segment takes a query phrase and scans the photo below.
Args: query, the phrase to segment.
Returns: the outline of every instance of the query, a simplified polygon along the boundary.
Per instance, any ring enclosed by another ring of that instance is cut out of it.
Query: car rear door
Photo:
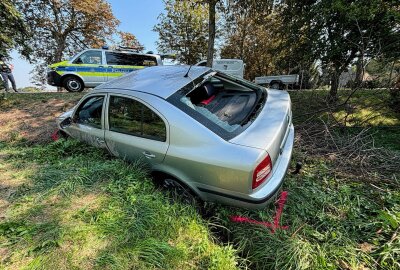
[[[106,94],[96,94],[89,96],[80,103],[75,111],[72,116],[72,120],[70,125],[66,128],[68,132],[72,137],[85,142],[94,146],[102,148],[106,148],[104,137],[104,110],[106,99]]]
[[[169,146],[168,133],[168,124],[165,118],[157,111],[146,103],[140,100],[129,96],[113,94],[109,97],[107,109],[106,118],[107,127],[105,133],[105,138],[108,149],[113,155],[129,160],[141,160],[151,166],[163,162]]]

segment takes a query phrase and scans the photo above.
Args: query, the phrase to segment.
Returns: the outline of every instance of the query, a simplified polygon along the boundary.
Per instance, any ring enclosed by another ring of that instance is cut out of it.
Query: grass
[[[147,269],[151,268],[168,269],[233,269],[240,261],[231,245],[219,245],[210,233],[207,224],[192,206],[169,202],[168,197],[156,190],[139,164],[127,164],[119,160],[111,159],[101,151],[88,147],[72,140],[61,140],[46,146],[24,147],[10,147],[3,144],[0,149],[0,153],[6,156],[2,170],[12,171],[8,183],[16,179],[24,179],[13,191],[9,199],[10,206],[7,212],[7,220],[0,222],[0,242],[5,255],[2,259],[3,266],[12,268],[21,266],[34,270],[37,266],[48,269],[79,267],[85,269]]]
[[[383,126],[400,126],[400,114],[393,111],[388,105],[391,98],[387,89],[360,89],[352,93],[352,90],[340,90],[338,93],[338,99],[337,104],[342,104],[350,97],[345,106],[338,106],[331,109],[336,120],[343,125],[348,127]],[[310,119],[321,117],[325,120],[329,120],[327,113],[328,109],[328,105],[326,102],[329,92],[328,90],[313,90],[309,91],[291,91],[290,94],[293,104],[295,123],[299,124]],[[314,114],[316,111],[319,113]]]
[[[311,156],[302,145],[296,145],[293,161],[303,160],[302,174],[288,174],[283,189],[289,192],[288,200],[280,223],[289,226],[288,230],[278,230],[273,235],[269,229],[256,225],[232,223],[228,217],[232,215],[242,215],[259,220],[271,222],[275,212],[274,204],[262,211],[251,211],[218,205],[207,206],[208,216],[202,216],[196,207],[178,202],[172,202],[166,193],[157,189],[149,179],[147,173],[140,164],[128,164],[101,151],[72,140],[60,140],[52,143],[30,144],[20,138],[0,142],[0,269],[222,269],[400,269],[400,251],[400,189],[399,174],[378,174],[374,177],[362,179],[340,172],[332,160],[319,156]],[[398,130],[396,126],[382,128],[375,124],[369,131],[376,145],[394,153],[399,152]],[[324,103],[318,103],[315,95],[322,97],[325,92],[291,93],[295,117],[311,110],[319,110]],[[298,126],[308,119],[299,117],[295,121]],[[20,105],[27,102],[24,97],[16,97]],[[357,132],[357,127],[346,127],[347,132]],[[315,102],[303,103],[307,99]],[[326,117],[322,112],[318,117]]]

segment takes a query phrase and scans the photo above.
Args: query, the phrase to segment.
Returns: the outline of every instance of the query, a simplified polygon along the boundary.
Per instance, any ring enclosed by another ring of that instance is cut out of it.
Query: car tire
[[[84,82],[83,84],[82,80],[77,77],[73,76],[67,76],[63,81],[63,85],[66,90],[70,92],[79,92],[83,91],[84,87]]]
[[[169,178],[164,178],[161,184],[162,184],[162,188],[170,192],[174,201],[180,201],[187,204],[195,205],[198,203],[198,199],[196,195],[185,185],[179,182],[178,180],[171,178],[167,177]]]
[[[276,82],[275,82],[271,84],[270,87],[271,89],[275,89],[279,90],[280,88],[280,83]]]

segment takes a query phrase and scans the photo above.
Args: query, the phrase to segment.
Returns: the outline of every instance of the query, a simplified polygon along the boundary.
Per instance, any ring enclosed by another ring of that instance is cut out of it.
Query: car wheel
[[[280,84],[277,82],[275,82],[271,84],[270,88],[274,89],[278,89],[279,91],[280,87]]]
[[[197,202],[197,198],[190,189],[183,184],[176,180],[171,178],[167,178],[162,181],[162,187],[167,190],[170,191],[173,200],[175,200],[183,202],[189,204],[196,204]]]
[[[80,92],[84,89],[84,85],[82,81],[78,78],[73,76],[68,76],[70,77],[65,78],[63,84],[65,89],[70,92]]]

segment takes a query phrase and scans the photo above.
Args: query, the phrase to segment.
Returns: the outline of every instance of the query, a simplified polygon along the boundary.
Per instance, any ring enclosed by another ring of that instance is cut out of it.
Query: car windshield
[[[203,76],[196,79],[190,84],[187,85],[168,99],[172,103],[220,136],[225,139],[229,139],[236,136],[248,127],[252,122],[265,102],[266,94],[265,90],[244,80],[218,72],[211,71]]]

